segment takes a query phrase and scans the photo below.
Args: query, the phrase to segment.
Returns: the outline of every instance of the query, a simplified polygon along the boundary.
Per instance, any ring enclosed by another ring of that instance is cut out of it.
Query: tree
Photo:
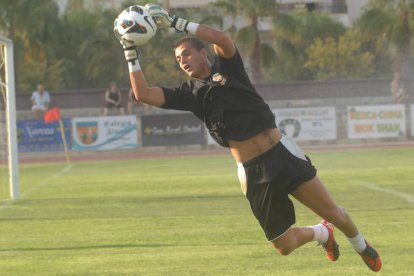
[[[99,10],[91,11],[87,10],[73,11],[69,10],[62,18],[62,25],[60,29],[59,39],[61,43],[60,47],[56,48],[57,54],[64,59],[65,76],[64,81],[65,88],[77,88],[106,87],[109,82],[113,80],[119,81],[128,77],[120,74],[124,73],[122,47],[113,35],[113,21],[116,16],[117,12],[112,10]]]
[[[325,38],[327,39],[316,38],[312,44],[308,47],[307,52],[309,59],[304,65],[304,67],[314,71],[319,80],[366,77],[371,75],[373,71],[373,62],[374,56],[370,52],[361,52],[361,42],[358,42],[352,32],[349,31],[338,39],[335,39],[331,37]]]
[[[285,80],[307,80],[314,79],[316,73],[303,65],[308,59],[306,49],[318,38],[322,40],[330,37],[336,40],[340,36],[345,33],[346,29],[342,24],[333,20],[326,14],[318,12],[296,11],[289,14],[278,14],[273,18],[274,28],[274,41],[277,54],[277,62],[274,71],[274,79]]]
[[[407,0],[395,0],[391,1],[379,0],[371,1],[368,4],[367,8],[355,24],[355,28],[361,37],[370,42],[374,49],[380,52],[384,49],[392,61],[392,70],[396,73],[401,72],[402,81],[406,83],[406,87],[410,87],[411,81],[408,80],[414,72],[412,69],[412,45],[413,35],[414,13],[414,2]]]
[[[262,76],[262,65],[269,66],[271,62],[276,60],[276,54],[271,45],[262,39],[263,33],[260,29],[260,20],[274,16],[278,13],[277,6],[274,0],[262,0],[258,1],[240,0],[222,0],[217,3],[218,7],[222,8],[226,13],[231,15],[235,18],[238,16],[243,16],[246,21],[247,19],[247,25],[237,30],[234,25],[232,28],[236,29],[235,36],[236,42],[239,42],[240,48],[245,51],[248,58],[252,80],[255,83],[261,82]]]
[[[27,90],[33,88],[37,83],[42,82],[51,87],[55,88],[59,87],[62,75],[62,71],[57,67],[63,62],[54,55],[54,43],[59,24],[58,13],[58,8],[55,2],[51,0],[35,0],[31,1],[19,0],[4,0],[0,2],[0,29],[4,30],[5,34],[14,41],[15,49],[15,63],[17,90]],[[53,68],[58,70],[49,70]]]

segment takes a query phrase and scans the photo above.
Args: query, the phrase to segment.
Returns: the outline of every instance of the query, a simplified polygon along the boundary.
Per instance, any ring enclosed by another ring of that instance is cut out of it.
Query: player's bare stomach
[[[260,155],[265,152],[271,148],[279,142],[282,136],[281,132],[277,128],[273,128],[264,131],[248,139],[243,141],[239,141],[229,140],[229,147],[231,152],[233,156],[236,161],[242,163],[250,160]]]

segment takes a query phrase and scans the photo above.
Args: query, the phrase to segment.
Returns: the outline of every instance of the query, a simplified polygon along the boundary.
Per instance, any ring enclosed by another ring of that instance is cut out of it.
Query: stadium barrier
[[[406,141],[414,140],[414,105],[382,104],[384,105],[356,105],[341,107],[328,106],[312,107],[278,108],[273,110],[276,116],[277,124],[282,131],[302,144],[319,145]],[[206,146],[220,147],[211,138],[201,122],[193,114],[186,112],[167,113],[137,116],[109,116],[77,117],[65,119],[65,136],[69,142],[69,148],[73,151],[97,151],[131,149],[140,151],[146,148],[148,152],[162,147],[172,151],[174,146],[178,146],[181,151],[196,146],[203,150]],[[18,146],[20,152],[31,152],[60,151],[62,147],[59,129],[55,124],[45,125],[42,121],[30,120],[18,120],[18,127],[19,141]]]

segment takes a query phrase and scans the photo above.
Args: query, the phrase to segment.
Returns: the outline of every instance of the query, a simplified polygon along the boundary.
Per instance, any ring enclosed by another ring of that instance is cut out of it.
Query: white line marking
[[[366,184],[365,186],[370,189],[373,190],[382,192],[386,193],[402,198],[408,202],[410,203],[414,203],[414,196],[411,195],[406,193],[396,191],[391,189],[379,187],[379,186],[372,184]]]
[[[33,193],[34,192],[54,182],[50,181],[53,180],[58,177],[68,172],[72,169],[72,165],[67,165],[59,171],[47,178],[42,181],[27,191],[21,194],[20,198],[22,199],[27,197]],[[15,201],[9,200],[0,206],[0,211],[6,209],[11,206],[14,202]]]

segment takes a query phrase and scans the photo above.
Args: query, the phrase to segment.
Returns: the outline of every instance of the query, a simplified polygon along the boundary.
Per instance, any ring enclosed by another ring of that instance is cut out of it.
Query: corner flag
[[[49,110],[44,113],[44,119],[45,123],[51,123],[55,121],[57,121],[61,119],[60,109],[57,107],[55,107]]]
[[[60,128],[62,140],[64,148],[65,155],[67,163],[68,164],[70,164],[70,158],[68,152],[66,138],[65,139],[64,125],[61,119],[61,115],[60,110],[58,107],[55,107],[51,109],[44,113],[44,120],[46,124],[52,123],[56,121],[59,121]]]

